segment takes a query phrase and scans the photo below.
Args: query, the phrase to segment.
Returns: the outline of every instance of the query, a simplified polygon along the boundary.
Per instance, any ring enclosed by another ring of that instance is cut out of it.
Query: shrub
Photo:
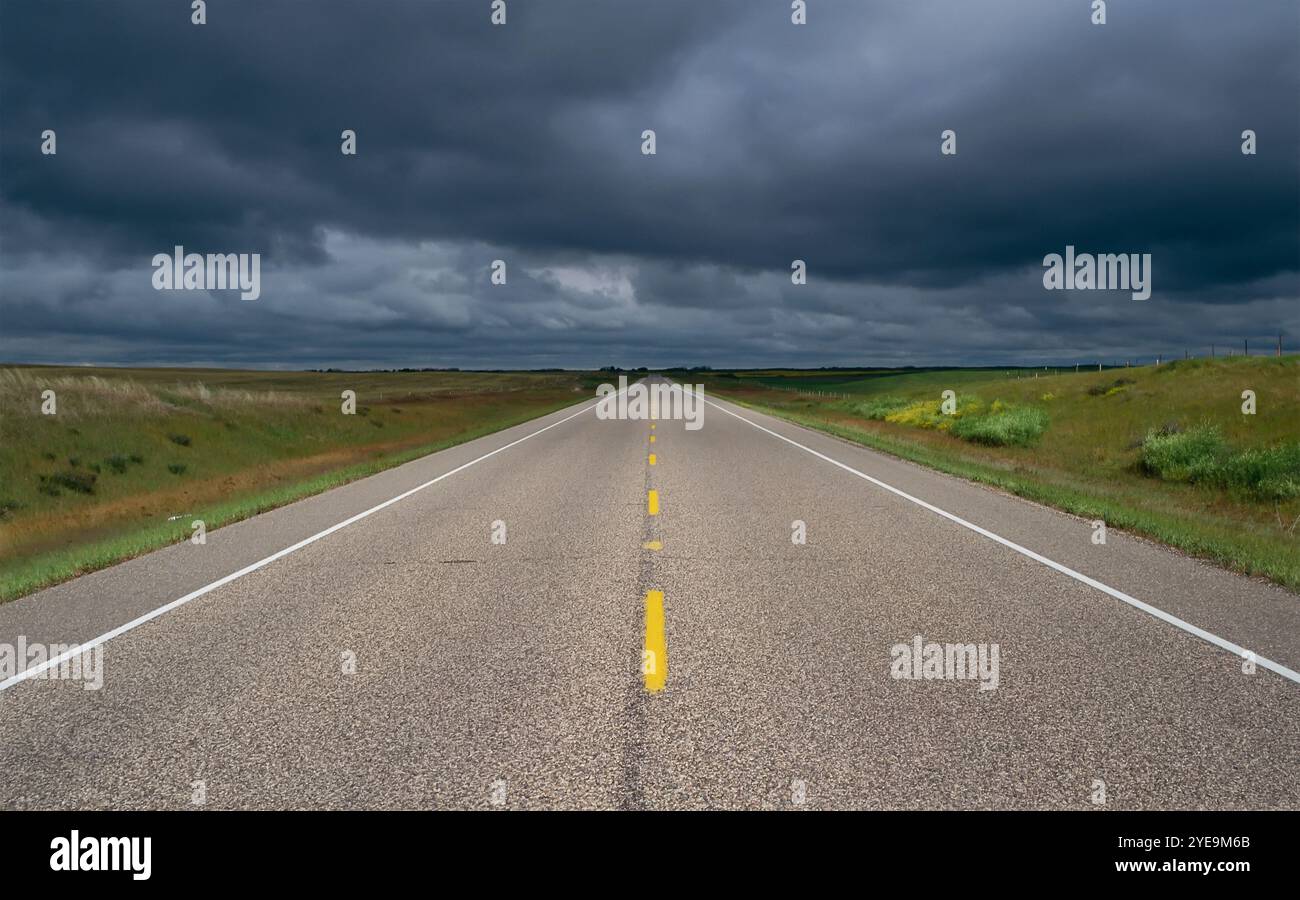
[[[1046,429],[1050,421],[1046,413],[1033,407],[1012,407],[998,400],[987,406],[977,397],[967,396],[959,399],[955,413],[949,415],[942,412],[942,399],[911,401],[894,397],[879,397],[857,404],[854,410],[864,417],[909,426],[949,432],[960,438],[974,442],[1000,446],[1008,445],[1027,446],[1036,441]]]
[[[1093,384],[1086,392],[1092,396],[1109,396],[1120,392],[1127,386],[1137,383],[1132,379],[1120,377],[1108,384],[1106,383]]]
[[[1264,500],[1284,501],[1300,497],[1300,443],[1266,448],[1252,448],[1237,453],[1225,460],[1214,470],[1214,475],[1224,486],[1244,490]]]
[[[130,460],[125,456],[116,454],[105,459],[104,464],[116,474],[123,474],[126,470]]]
[[[137,454],[130,454],[128,458],[131,463],[136,464],[143,464],[144,459],[141,455]]]
[[[1193,483],[1242,492],[1263,500],[1283,501],[1300,497],[1300,443],[1232,451],[1215,427],[1202,425],[1174,434],[1152,429],[1143,443],[1140,465],[1143,470],[1164,480]]]
[[[42,492],[48,493],[52,496],[58,496],[58,492],[52,493],[43,489],[47,485],[85,494],[94,494],[94,486],[97,476],[92,473],[69,470],[65,470],[51,475],[43,475],[39,476],[42,483]]]
[[[854,408],[855,412],[865,418],[875,420],[884,420],[889,414],[909,405],[910,401],[895,397],[886,397],[873,398],[857,404]]]
[[[957,419],[950,430],[953,435],[972,442],[996,446],[1029,446],[1036,442],[1049,425],[1050,419],[1042,410],[1030,407],[1003,407],[995,403],[993,410],[986,414],[965,416]]]
[[[912,403],[885,415],[884,420],[892,423],[932,429],[945,430],[951,427],[954,417],[944,415],[941,411],[942,401],[936,400],[927,400]]]
[[[189,436],[181,434],[169,434],[169,440],[178,445],[186,447],[190,446],[191,442],[191,438]]]
[[[1228,448],[1218,428],[1214,426],[1200,425],[1187,430],[1170,434],[1153,428],[1142,443],[1140,466],[1146,472],[1168,481],[1203,481],[1219,460],[1227,455]]]
[[[187,465],[180,463],[172,463],[167,466],[169,472],[178,476],[184,474],[187,469]]]

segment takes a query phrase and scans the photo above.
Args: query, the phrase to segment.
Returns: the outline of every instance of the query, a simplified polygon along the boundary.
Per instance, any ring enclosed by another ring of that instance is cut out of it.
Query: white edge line
[[[1254,662],[1258,665],[1300,685],[1300,673],[1272,660],[1257,655],[1240,646],[1070,568],[877,479],[750,420],[706,399],[706,403],[764,432],[936,514],[1042,564],[1231,653]]]
[[[572,414],[476,458],[296,543],[121,625],[40,664],[30,667],[0,682],[1,692],[101,645],[191,601],[257,570],[464,470],[540,434],[567,422],[595,408],[595,403]]]

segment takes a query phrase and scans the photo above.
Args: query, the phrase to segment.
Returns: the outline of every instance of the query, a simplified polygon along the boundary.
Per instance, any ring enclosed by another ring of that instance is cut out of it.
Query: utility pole
[[[1248,339],[1243,339],[1243,345],[1244,349],[1243,356],[1249,356],[1248,345]]]

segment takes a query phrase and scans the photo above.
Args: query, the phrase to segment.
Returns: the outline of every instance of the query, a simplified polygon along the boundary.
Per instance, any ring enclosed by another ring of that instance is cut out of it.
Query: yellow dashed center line
[[[661,590],[647,590],[645,597],[645,634],[642,663],[642,668],[645,691],[652,693],[660,692],[665,688],[667,673],[667,661],[665,632],[664,595]],[[647,493],[647,513],[651,516],[659,515],[659,495],[657,490],[649,489]],[[642,543],[643,550],[660,551],[664,544],[659,540],[649,540]],[[650,453],[647,461],[651,467],[657,464],[657,454]],[[651,444],[656,442],[653,432],[648,439]],[[656,425],[651,422],[652,433]]]
[[[642,665],[645,689],[649,692],[656,693],[662,691],[666,683],[667,661],[664,627],[664,593],[658,590],[649,590],[645,597],[645,636]]]

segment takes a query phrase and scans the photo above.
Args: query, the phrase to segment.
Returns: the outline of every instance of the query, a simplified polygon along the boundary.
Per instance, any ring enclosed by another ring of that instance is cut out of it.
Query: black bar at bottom
[[[691,880],[690,870],[740,883],[806,878],[810,884],[846,878],[882,888],[895,879],[930,879],[951,889],[964,873],[983,885],[1029,882],[1048,875],[1063,884],[1100,880],[1181,886],[1193,881],[1230,889],[1257,875],[1273,880],[1297,873],[1294,836],[1300,829],[1300,812],[1059,812],[671,813],[225,812],[206,810],[177,812],[2,812],[0,861],[7,887],[30,882],[116,885],[127,890],[157,886],[380,885],[394,878],[438,879],[429,885],[450,887],[464,877],[488,887],[515,883],[533,888],[598,881],[621,890],[653,889],[641,879]],[[145,880],[145,843],[102,840],[148,837],[148,876]]]

